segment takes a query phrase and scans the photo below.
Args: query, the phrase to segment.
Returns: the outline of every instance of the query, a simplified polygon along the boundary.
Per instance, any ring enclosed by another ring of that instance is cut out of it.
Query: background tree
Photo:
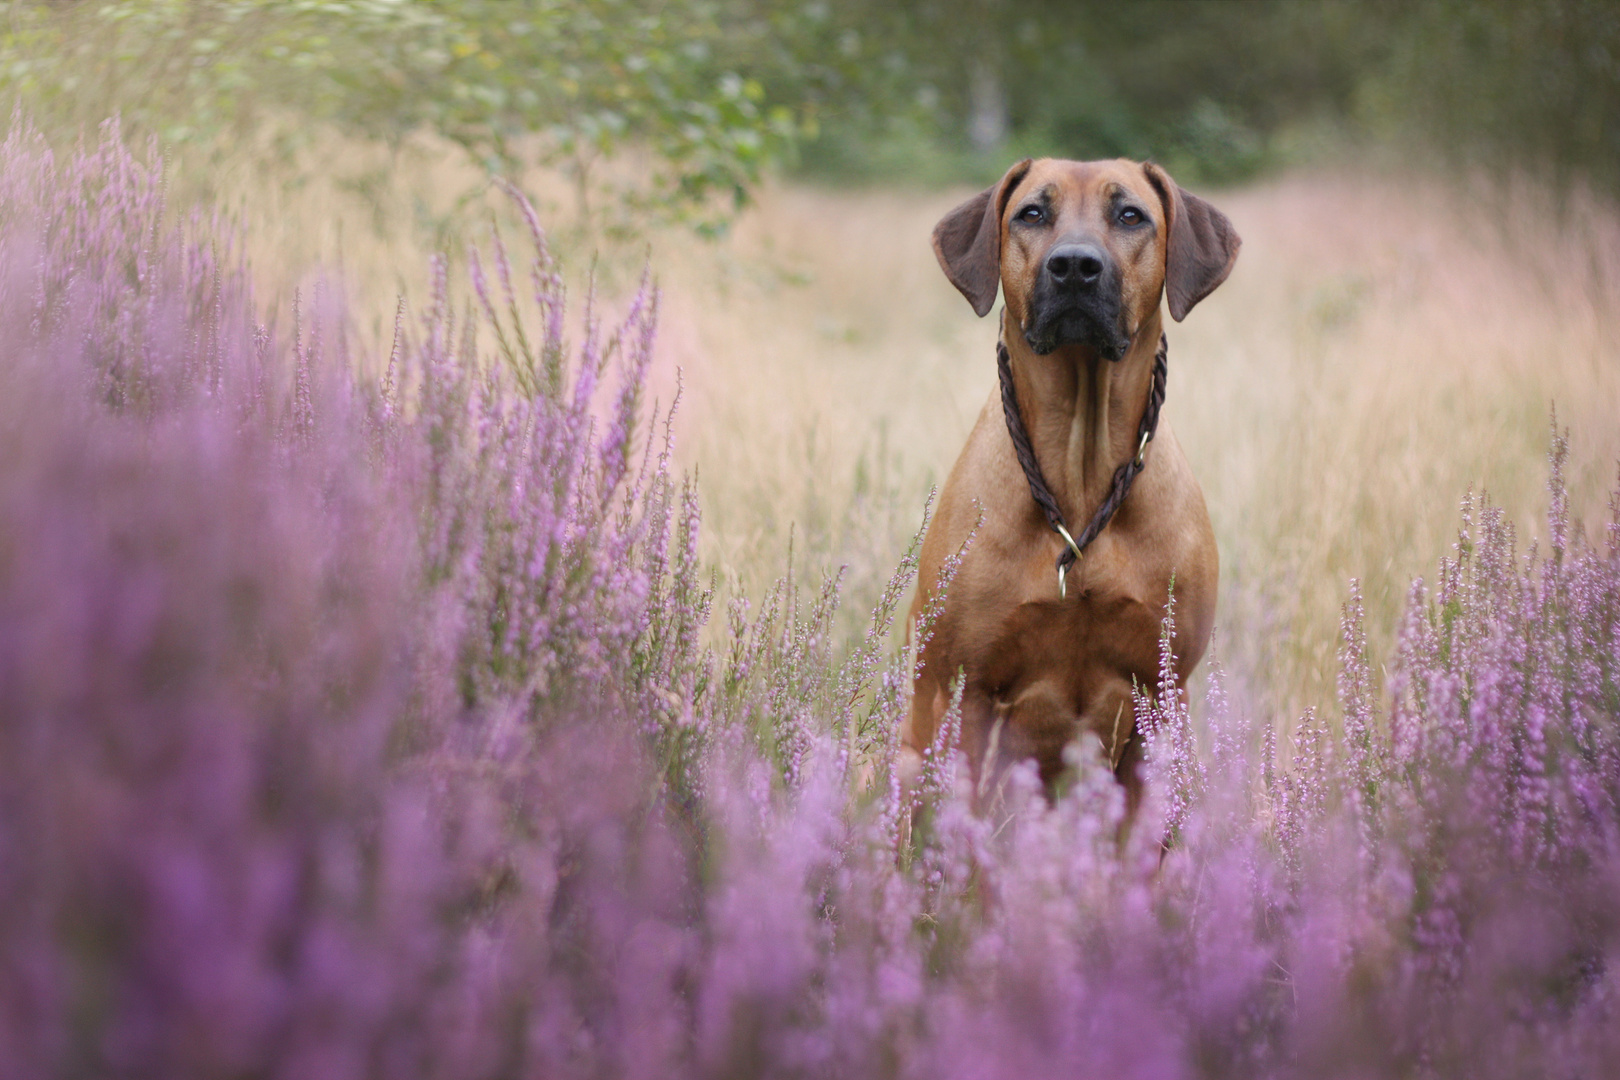
[[[1454,158],[1547,171],[1564,183],[1579,178],[1620,191],[1620,5],[1613,0],[1425,0],[1255,0],[1240,4],[1101,0],[810,0],[125,0],[121,3],[10,0],[0,30],[0,88],[54,130],[69,132],[119,111],[128,127],[181,143],[243,133],[273,115],[293,134],[314,120],[393,142],[422,127],[443,134],[493,170],[533,161],[566,171],[582,194],[604,188],[596,166],[633,149],[652,164],[632,183],[611,187],[613,215],[627,222],[672,217],[719,229],[774,163],[833,178],[953,181],[998,173],[1009,152],[1156,157],[1193,182],[1232,182],[1292,157],[1303,129],[1313,145],[1369,138],[1440,150]]]

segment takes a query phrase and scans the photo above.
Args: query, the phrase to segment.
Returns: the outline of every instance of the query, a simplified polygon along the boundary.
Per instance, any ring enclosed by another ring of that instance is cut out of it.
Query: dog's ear
[[[1226,216],[1205,201],[1181,189],[1160,166],[1150,162],[1143,165],[1144,171],[1158,193],[1168,218],[1168,243],[1164,285],[1173,319],[1180,322],[1192,308],[1225,280],[1235,263],[1242,241]]]
[[[987,315],[994,303],[1000,280],[1001,219],[1009,195],[1029,169],[1032,160],[1027,158],[1016,164],[994,185],[950,211],[935,227],[932,238],[933,249],[946,276],[969,301],[978,316]]]

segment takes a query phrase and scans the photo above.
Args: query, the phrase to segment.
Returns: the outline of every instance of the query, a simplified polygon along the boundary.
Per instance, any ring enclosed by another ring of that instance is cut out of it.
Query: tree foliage
[[[1525,169],[1549,168],[1561,183],[1580,177],[1611,193],[1620,193],[1620,4],[1612,0],[1539,0],[1533,4],[1505,0],[1434,0],[1400,12],[1400,33],[1393,36],[1388,64],[1367,83],[1367,105],[1389,120],[1430,136],[1451,153]]]
[[[597,164],[633,148],[649,166],[613,192],[610,212],[630,224],[650,216],[686,218],[706,230],[718,229],[775,162],[840,176],[957,179],[998,171],[1011,152],[1156,157],[1193,182],[1237,181],[1281,159],[1291,130],[1403,138],[1472,159],[1534,167],[1620,189],[1620,6],[1613,0],[1424,0],[1255,0],[1241,4],[1092,0],[589,0],[124,0],[120,3],[13,0],[0,27],[0,88],[47,126],[70,130],[120,112],[127,130],[155,132],[174,142],[245,133],[273,114],[294,130],[318,120],[391,141],[423,127],[444,135],[496,171],[535,161],[567,171],[583,191],[604,187]],[[990,142],[967,134],[988,111]]]
[[[624,195],[636,209],[712,222],[715,203],[735,207],[744,201],[766,162],[781,155],[801,122],[792,108],[766,102],[764,88],[738,64],[744,42],[719,2],[645,4],[628,0],[183,0],[130,0],[121,4],[15,5],[0,47],[0,69],[9,88],[47,121],[90,123],[117,110],[129,126],[179,141],[247,130],[270,114],[339,124],[392,141],[424,125],[448,137],[496,170],[533,155],[584,180],[594,163],[636,144],[650,151],[657,169]]]

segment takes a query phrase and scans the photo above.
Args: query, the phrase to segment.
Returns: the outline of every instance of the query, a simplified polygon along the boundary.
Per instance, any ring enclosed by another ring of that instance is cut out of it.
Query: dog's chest
[[[1079,704],[1091,685],[1121,679],[1151,685],[1157,677],[1159,628],[1163,613],[1130,592],[1111,587],[1072,588],[1067,598],[1059,597],[1054,573],[1049,597],[1003,597],[994,619],[987,621],[988,639],[982,643],[979,678],[993,693],[1015,695],[1020,689],[1037,680],[1061,686],[1063,693]]]

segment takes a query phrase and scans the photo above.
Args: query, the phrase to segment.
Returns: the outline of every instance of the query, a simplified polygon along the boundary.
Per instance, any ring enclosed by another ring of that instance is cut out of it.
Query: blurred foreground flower
[[[808,589],[790,572],[757,605],[732,597],[725,630],[706,631],[714,597],[697,564],[697,492],[673,475],[670,419],[643,409],[658,303],[646,282],[616,327],[589,316],[577,349],[564,341],[564,291],[531,208],[531,265],[518,271],[498,236],[458,285],[441,262],[423,315],[400,318],[385,376],[374,384],[349,359],[342,298],[324,288],[264,327],[226,224],[198,216],[176,224],[157,167],[123,148],[115,128],[65,162],[18,123],[0,160],[0,1073],[19,1076],[554,1077],[660,1076],[1593,1077],[1620,1073],[1620,496],[1603,551],[1567,518],[1555,431],[1547,549],[1520,556],[1501,512],[1470,499],[1456,557],[1413,591],[1385,696],[1379,693],[1354,590],[1345,611],[1339,707],[1302,720],[1290,750],[1213,676],[1207,717],[1147,686],[1138,705],[1151,738],[1148,805],[1123,836],[1124,802],[1095,746],[1076,745],[1064,794],[1048,803],[1031,769],[1013,769],[997,791],[975,793],[945,744],[909,807],[893,775],[910,665],[888,639],[916,559],[904,557],[861,642],[845,652],[831,638],[839,579]]]

